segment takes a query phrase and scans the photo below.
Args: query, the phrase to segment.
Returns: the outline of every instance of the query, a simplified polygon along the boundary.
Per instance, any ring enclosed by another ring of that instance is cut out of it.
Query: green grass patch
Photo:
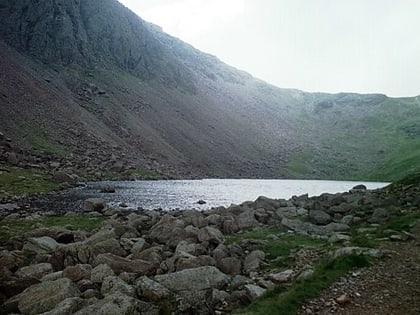
[[[321,248],[328,245],[325,240],[312,238],[306,235],[296,234],[285,234],[285,227],[267,227],[269,228],[254,229],[241,234],[232,235],[227,238],[226,244],[231,244],[240,242],[249,239],[265,240],[268,243],[261,249],[267,254],[267,258],[272,261],[269,268],[275,268],[289,266],[293,264],[293,262],[289,260],[289,255],[292,250],[302,247],[312,247]]]
[[[404,231],[408,232],[411,230],[412,226],[415,222],[420,220],[420,213],[416,213],[410,215],[397,217],[392,219],[387,223],[381,226],[378,230],[379,236],[382,236],[383,232],[387,230],[392,230],[400,232]]]
[[[105,220],[105,218],[80,215],[81,216],[49,216],[33,219],[20,219],[4,220],[0,221],[0,241],[4,242],[8,240],[12,237],[21,235],[32,230],[37,226],[41,225],[45,227],[64,227],[70,230],[81,230],[89,232],[100,228]]]
[[[59,188],[59,184],[53,182],[50,177],[41,171],[36,169],[25,169],[10,167],[6,167],[1,171],[0,178],[0,197],[15,195],[29,194],[30,195],[52,191]]]
[[[324,261],[318,264],[312,277],[301,283],[294,282],[290,287],[283,286],[279,286],[267,291],[265,294],[256,300],[248,307],[239,311],[238,314],[274,314],[289,315],[296,314],[299,308],[309,299],[317,297],[322,290],[327,288],[335,281],[350,271],[356,268],[360,268],[370,266],[374,259],[365,256],[353,255],[340,257],[332,261]]]
[[[145,180],[151,180],[160,179],[161,177],[161,175],[155,171],[154,170],[142,169],[136,169],[130,171],[130,175],[136,178],[136,179]]]
[[[291,156],[286,166],[286,172],[288,177],[293,178],[301,178],[303,174],[308,174],[309,170],[307,166],[307,162],[313,157],[313,155],[310,151],[306,150],[299,152],[292,155]]]

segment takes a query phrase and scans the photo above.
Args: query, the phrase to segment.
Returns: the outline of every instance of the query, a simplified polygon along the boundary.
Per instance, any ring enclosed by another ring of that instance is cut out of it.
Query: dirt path
[[[326,290],[322,292],[320,296],[303,306],[299,314],[331,314],[384,315],[420,315],[420,222],[413,229],[414,239],[406,242],[386,242],[381,247],[385,254],[385,258],[372,267],[353,272],[339,280]],[[340,304],[337,300],[340,296],[342,300]]]

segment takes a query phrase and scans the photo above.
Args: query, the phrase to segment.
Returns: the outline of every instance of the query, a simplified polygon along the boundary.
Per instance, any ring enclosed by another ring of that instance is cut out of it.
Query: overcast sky
[[[162,27],[164,31],[185,41],[205,52],[215,55],[224,62],[246,71],[259,78],[280,87],[301,89],[306,91],[376,93],[384,93],[390,96],[414,96],[420,94],[420,0],[140,0],[119,0],[144,19]]]

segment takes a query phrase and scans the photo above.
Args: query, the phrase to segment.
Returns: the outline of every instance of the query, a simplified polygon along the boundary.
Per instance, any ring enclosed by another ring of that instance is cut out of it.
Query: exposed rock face
[[[400,122],[418,116],[415,98],[396,109],[392,106],[381,106],[385,102],[399,102],[382,95],[360,95],[345,93],[334,95],[276,88],[231,67],[162,32],[159,27],[143,21],[115,0],[41,1],[18,0],[2,1],[0,9],[1,69],[4,78],[1,85],[2,105],[0,109],[0,125],[28,149],[49,149],[54,153],[69,149],[73,155],[71,159],[61,159],[48,166],[36,157],[28,159],[10,149],[4,136],[0,141],[0,159],[12,164],[44,166],[65,175],[64,182],[72,181],[71,167],[67,167],[67,162],[85,170],[94,178],[105,177],[107,171],[116,172],[119,176],[130,178],[131,164],[171,175],[194,175],[264,177],[285,177],[288,173],[288,160],[296,153],[306,149],[316,165],[303,175],[318,177],[350,177],[361,170],[372,171],[375,165],[387,160],[387,152],[406,134],[400,130],[393,130],[387,126],[354,124],[362,119],[374,119],[386,113]],[[372,144],[382,129],[394,132],[396,142],[384,143],[380,151]],[[345,150],[337,145],[328,147],[330,131],[350,143],[357,150]],[[261,207],[271,210],[280,205],[276,203],[269,205],[262,198],[254,211]],[[351,138],[346,137],[349,131],[345,126],[357,130]],[[341,167],[325,168],[325,160]],[[253,224],[247,218],[243,218],[242,223]],[[14,110],[21,114],[13,118]],[[355,154],[363,156],[355,160]]]

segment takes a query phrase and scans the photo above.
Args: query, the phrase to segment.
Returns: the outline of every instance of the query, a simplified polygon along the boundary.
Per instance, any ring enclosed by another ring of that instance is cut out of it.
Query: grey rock
[[[385,223],[391,219],[392,218],[400,214],[400,210],[395,207],[389,207],[387,208],[379,208],[374,211],[370,219],[370,223],[376,223],[381,224]]]
[[[96,258],[93,264],[95,266],[102,264],[106,264],[110,266],[113,271],[117,274],[124,272],[136,273],[142,275],[148,274],[156,270],[156,266],[149,262],[143,260],[137,259],[131,260],[111,254],[99,254]]]
[[[244,272],[247,273],[258,270],[258,269],[264,265],[265,254],[263,251],[259,250],[254,250],[245,257],[244,262]]]
[[[288,269],[281,272],[269,274],[269,279],[277,283],[286,283],[291,281],[293,273],[293,271],[292,269]]]
[[[328,240],[329,243],[336,243],[347,242],[351,240],[351,237],[348,235],[337,233],[333,233]]]
[[[309,218],[314,224],[321,225],[325,225],[331,222],[332,220],[331,216],[325,212],[320,210],[312,210],[310,211],[309,212]]]
[[[296,277],[296,281],[301,282],[303,282],[311,278],[314,273],[314,269],[312,268],[307,268],[300,272],[298,276]]]
[[[91,280],[95,283],[102,283],[103,279],[109,276],[111,276],[115,275],[114,271],[112,269],[109,265],[105,264],[100,264],[91,270]]]
[[[140,252],[146,248],[147,244],[145,239],[144,238],[140,238],[136,240],[136,241],[133,245],[131,249],[131,253],[135,254]]]
[[[160,221],[151,228],[148,236],[151,240],[161,244],[166,244],[171,247],[175,248],[180,241],[185,240],[188,236],[184,228],[184,222],[168,214],[167,214],[162,217]]]
[[[228,283],[229,277],[223,273],[215,267],[211,266],[205,266],[192,269],[188,269],[177,272],[161,275],[155,276],[155,280],[167,288],[175,292],[188,291],[192,292],[202,290],[213,288],[221,288]]]
[[[58,304],[55,308],[47,312],[41,314],[44,315],[69,315],[73,314],[82,308],[86,303],[82,298],[78,297],[74,297],[72,298],[68,298],[59,303]]]
[[[158,282],[151,279],[146,276],[142,276],[136,281],[136,285],[137,293],[140,298],[145,298],[146,300],[157,301],[161,301],[169,297],[171,293],[168,289]]]
[[[371,248],[357,247],[342,247],[328,254],[331,259],[334,259],[342,256],[353,255],[364,255],[373,257],[378,258],[382,256],[382,252],[378,249]]]
[[[255,285],[250,284],[246,284],[245,287],[247,294],[251,301],[259,297],[265,293],[266,289],[260,287]]]
[[[203,245],[194,243],[189,243],[185,241],[180,241],[182,242],[179,242],[176,248],[175,252],[183,252],[188,253],[195,256],[202,255],[204,255],[208,253],[208,251]]]
[[[74,314],[77,315],[90,315],[94,314],[107,315],[132,315],[141,314],[142,310],[143,310],[141,302],[131,296],[127,296],[119,292],[116,292],[107,296],[103,299],[99,300],[92,304],[83,308]]]
[[[16,271],[15,275],[21,278],[35,278],[33,279],[41,280],[44,276],[53,272],[53,268],[51,264],[49,263],[41,263],[39,264],[32,265],[24,267],[23,267]]]
[[[47,281],[31,286],[17,296],[15,298],[19,301],[18,306],[20,311],[25,314],[37,314],[52,310],[59,303],[68,298],[78,297],[80,296],[80,292],[76,286],[71,280],[64,278],[53,281]]]
[[[203,243],[203,242],[207,242],[211,244],[217,245],[224,242],[224,237],[220,230],[217,229],[213,227],[207,226],[208,227],[201,228],[198,234],[198,240]]]
[[[97,198],[89,198],[84,201],[84,211],[87,212],[95,211],[99,212],[103,211],[106,207],[106,203],[103,199]]]
[[[47,236],[43,236],[43,237],[32,238],[28,238],[23,247],[23,251],[30,252],[37,254],[40,254],[51,253],[59,247],[59,243],[58,243],[52,238]]]
[[[241,274],[242,266],[242,261],[235,257],[226,257],[221,259],[217,262],[217,266],[223,273],[231,275],[236,275]]]
[[[45,275],[41,280],[42,282],[47,281],[52,281],[57,280],[61,278],[63,278],[63,271],[58,271],[56,272],[50,273]]]
[[[135,297],[135,289],[120,278],[116,276],[109,276],[104,279],[102,283],[101,290],[102,295],[106,296],[107,295],[119,292],[127,296],[130,296]]]
[[[74,266],[69,266],[64,269],[62,275],[63,277],[68,278],[74,282],[76,282],[82,279],[88,278],[92,278],[91,277],[92,266],[87,264],[78,264]]]

